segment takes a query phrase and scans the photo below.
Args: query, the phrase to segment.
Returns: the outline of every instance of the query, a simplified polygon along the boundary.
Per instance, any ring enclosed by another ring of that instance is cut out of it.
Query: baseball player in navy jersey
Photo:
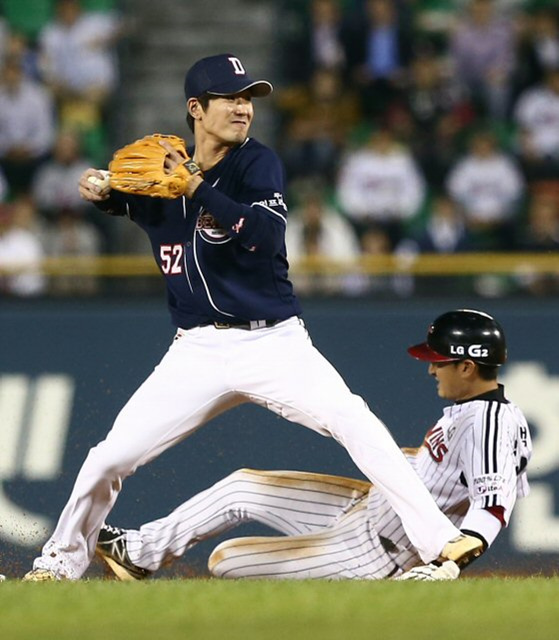
[[[400,519],[383,494],[366,482],[349,478],[301,472],[241,469],[189,500],[167,516],[142,526],[139,530],[125,530],[107,525],[101,529],[97,551],[121,580],[143,579],[182,554],[197,543],[249,521],[257,521],[281,532],[284,536],[233,539],[220,544],[211,555],[208,566],[214,575],[223,577],[310,578],[333,578],[447,580],[460,576],[460,565],[450,560],[423,565],[417,549],[410,541]],[[505,398],[503,387],[497,383],[497,369],[506,359],[504,332],[494,319],[480,311],[458,310],[442,315],[432,323],[426,342],[408,349],[412,356],[429,362],[429,372],[437,381],[439,395],[453,403],[427,433],[420,448],[404,450],[406,457],[441,509],[460,529],[480,540],[485,551],[508,522],[516,499],[529,493],[525,469],[532,453],[528,426],[521,410]]]
[[[360,469],[383,494],[399,516],[406,532],[425,563],[442,555],[451,559],[476,556],[482,548],[478,539],[464,536],[440,510],[384,426],[359,396],[353,394],[330,363],[315,349],[300,317],[301,309],[289,279],[284,237],[287,219],[283,166],[273,151],[247,135],[254,115],[252,98],[266,96],[273,90],[269,82],[251,80],[239,58],[226,53],[198,60],[188,71],[185,82],[187,120],[194,134],[194,145],[188,149],[198,171],[192,171],[183,194],[173,199],[124,194],[103,184],[101,171],[92,168],[83,173],[79,186],[82,197],[112,215],[127,216],[148,234],[156,261],[166,281],[168,306],[177,334],[161,362],[122,408],[106,438],[89,452],[54,531],[26,580],[80,579],[95,553],[99,531],[117,498],[123,479],[220,413],[246,402],[253,402],[342,443]],[[186,160],[169,142],[161,141],[167,152],[164,168],[171,173]]]

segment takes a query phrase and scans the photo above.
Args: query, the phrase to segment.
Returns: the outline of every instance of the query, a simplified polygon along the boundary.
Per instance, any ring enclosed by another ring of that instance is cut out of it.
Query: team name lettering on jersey
[[[218,221],[214,217],[213,215],[206,211],[202,211],[199,216],[196,223],[196,230],[205,241],[214,244],[221,244],[230,241],[231,239]]]
[[[432,458],[438,463],[442,462],[444,455],[448,452],[448,448],[445,443],[445,435],[442,427],[437,425],[429,430],[426,435],[424,440],[424,444],[427,448]]]

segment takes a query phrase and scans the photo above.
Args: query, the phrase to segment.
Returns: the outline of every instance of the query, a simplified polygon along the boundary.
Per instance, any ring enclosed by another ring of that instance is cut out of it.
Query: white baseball
[[[103,175],[102,179],[96,176],[89,176],[88,181],[97,186],[101,189],[103,189],[109,186],[109,182],[110,176],[109,172],[105,170],[99,170]]]

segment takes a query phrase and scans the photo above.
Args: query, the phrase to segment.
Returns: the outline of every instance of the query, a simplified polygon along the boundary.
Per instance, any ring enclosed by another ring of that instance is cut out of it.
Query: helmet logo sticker
[[[488,349],[484,347],[480,344],[473,344],[467,347],[467,351],[463,345],[458,345],[450,344],[450,355],[462,356],[467,355],[473,357],[479,358],[488,357],[489,353]]]
[[[473,357],[487,357],[488,355],[488,350],[487,348],[483,348],[482,345],[477,344],[473,344],[468,347],[468,355],[469,355]]]

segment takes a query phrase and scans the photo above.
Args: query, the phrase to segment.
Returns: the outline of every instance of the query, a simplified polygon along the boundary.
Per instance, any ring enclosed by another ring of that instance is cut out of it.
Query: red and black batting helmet
[[[408,353],[413,357],[420,360],[430,362],[449,362],[469,359],[479,364],[493,366],[499,366],[505,363],[507,356],[506,342],[503,330],[497,321],[490,315],[481,311],[466,309],[459,309],[442,314],[430,325],[426,341],[408,348]]]

